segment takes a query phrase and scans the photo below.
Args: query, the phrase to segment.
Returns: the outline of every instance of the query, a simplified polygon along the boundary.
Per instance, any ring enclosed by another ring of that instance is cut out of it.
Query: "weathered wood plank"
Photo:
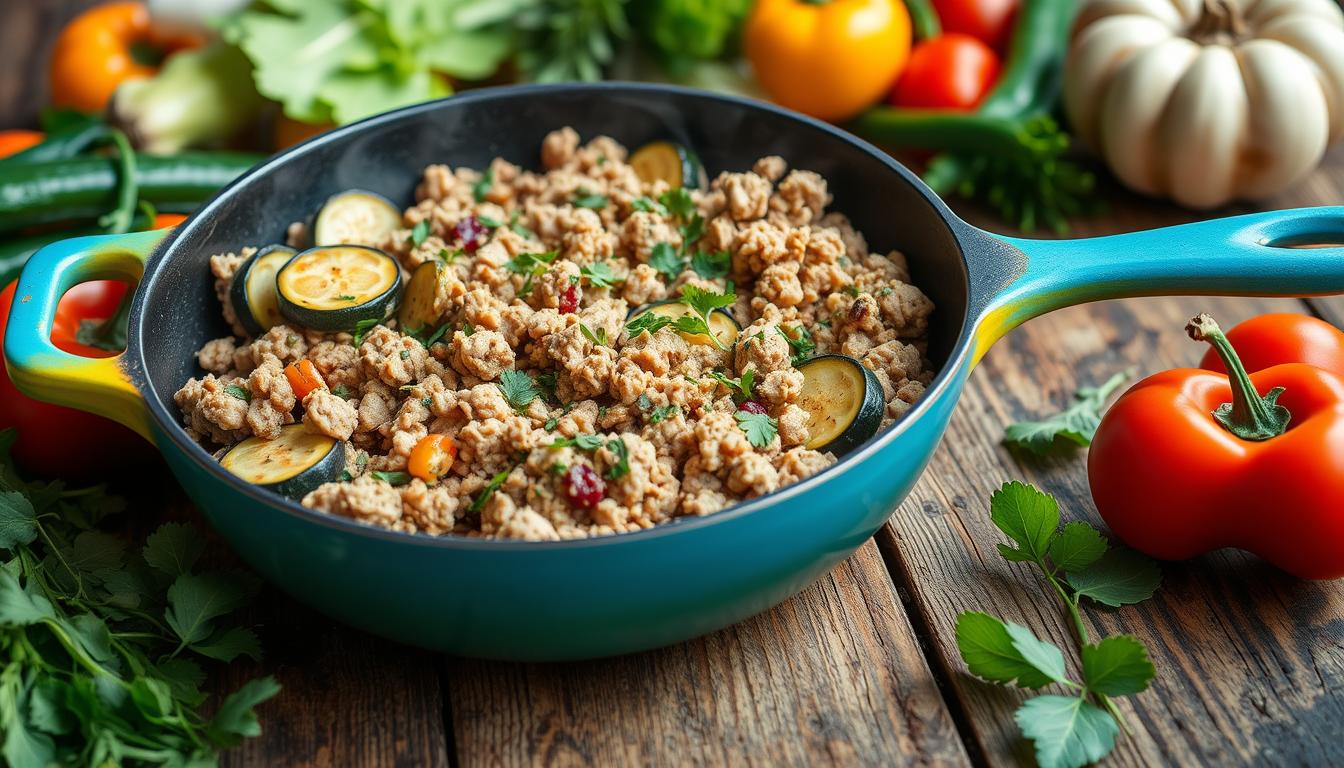
[[[876,547],[871,541],[836,570],[792,600],[756,618],[704,638],[666,649],[609,660],[563,665],[521,665],[453,659],[446,662],[452,726],[458,762],[463,766],[533,764],[645,765],[660,764],[725,765],[781,765],[862,764],[945,765],[969,762]]]
[[[1197,298],[1134,300],[1070,309],[1033,321],[1009,336],[982,363],[926,476],[879,537],[899,584],[910,589],[914,610],[933,627],[933,647],[970,719],[970,733],[993,764],[1009,764],[1029,757],[1011,716],[1021,695],[976,681],[963,670],[952,635],[957,612],[983,610],[1029,626],[1066,649],[1074,646],[1061,610],[1027,568],[1002,561],[993,548],[1002,538],[988,519],[988,497],[1004,480],[1025,479],[1058,496],[1066,517],[1102,524],[1089,497],[1082,451],[1038,462],[1011,453],[997,442],[1006,423],[1063,407],[1077,385],[1097,383],[1131,365],[1143,373],[1196,362],[1202,350],[1180,332],[1185,319],[1207,308],[1228,325],[1263,311],[1301,310],[1300,302]],[[1112,764],[1326,764],[1344,761],[1344,746],[1323,723],[1344,723],[1344,594],[1336,584],[1295,581],[1243,553],[1225,552],[1165,567],[1165,587],[1152,602],[1116,611],[1089,610],[1087,619],[1094,634],[1135,633],[1153,653],[1158,675],[1151,691],[1122,704],[1136,735],[1122,740]]]

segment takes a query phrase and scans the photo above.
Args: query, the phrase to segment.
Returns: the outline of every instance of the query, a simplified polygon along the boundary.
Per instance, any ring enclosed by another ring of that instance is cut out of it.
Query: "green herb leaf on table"
[[[1099,643],[1083,645],[1081,649],[1081,657],[1084,680],[1089,690],[1110,696],[1120,696],[1137,694],[1145,690],[1155,675],[1155,669],[1143,644],[1136,637],[1128,635],[1104,637]]]
[[[169,576],[174,577],[190,573],[196,562],[204,551],[204,542],[194,527],[180,523],[165,523],[147,537],[141,556],[149,566]]]
[[[778,435],[778,421],[766,414],[758,414],[739,410],[734,415],[740,429],[745,433],[750,444],[758,448],[768,447]]]
[[[1018,708],[1014,719],[1025,736],[1034,741],[1036,761],[1041,768],[1078,768],[1101,760],[1112,750],[1119,731],[1118,724],[1111,714],[1079,697],[1052,695],[1044,695],[1028,699]]]
[[[670,281],[675,280],[685,268],[685,259],[669,243],[661,242],[655,245],[651,251],[648,264]]]
[[[258,736],[262,731],[254,710],[257,705],[275,696],[280,691],[280,685],[270,676],[249,681],[237,690],[225,698],[208,727],[209,733],[216,743],[226,746],[237,746],[244,738]]]
[[[1015,549],[1002,544],[998,546],[1000,553],[1009,560],[1043,562],[1060,520],[1058,505],[1052,497],[1028,485],[1015,481],[1006,484],[992,495],[991,502],[991,521],[1017,545]]]
[[[517,63],[527,77],[535,82],[593,81],[602,79],[604,67],[610,63],[619,42],[630,34],[623,0],[553,0],[545,3],[524,3],[509,11],[515,27],[524,34],[518,49]]]
[[[1131,549],[1123,547],[1117,547],[1109,550],[1087,568],[1067,573],[1067,582],[1080,595],[1112,607],[1137,603],[1150,598],[1161,584],[1161,571],[1153,560]]]
[[[1067,572],[1079,571],[1091,565],[1106,552],[1108,545],[1104,537],[1092,526],[1084,522],[1074,521],[1067,524],[1052,539],[1048,548],[1048,556],[1057,569]]]
[[[958,616],[955,633],[959,650],[970,671],[977,676],[991,682],[1006,684],[1014,683],[1020,687],[1034,689],[1064,679],[1062,652],[1055,645],[1037,639],[1027,628],[978,612],[965,612]],[[1030,658],[1021,651],[1026,647],[1031,653]]]
[[[502,372],[497,383],[501,390],[507,402],[517,411],[522,411],[534,400],[539,397],[540,393],[534,381],[525,372],[511,369]]]
[[[1074,403],[1066,410],[1041,420],[1019,422],[1008,426],[1005,431],[1004,439],[1007,444],[1024,448],[1038,455],[1045,454],[1062,440],[1081,446],[1089,445],[1100,423],[1101,413],[1107,400],[1133,373],[1126,371],[1114,375],[1100,386],[1080,388],[1074,396]]]

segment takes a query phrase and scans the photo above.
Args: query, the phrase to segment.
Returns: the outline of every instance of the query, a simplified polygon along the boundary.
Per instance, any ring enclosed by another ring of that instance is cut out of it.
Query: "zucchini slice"
[[[350,330],[363,320],[382,320],[391,314],[399,298],[401,283],[401,269],[393,258],[378,249],[351,245],[316,247],[302,252],[292,258],[276,275],[276,288],[281,315],[302,327],[327,331]]]
[[[708,188],[706,173],[697,156],[685,146],[667,141],[657,141],[644,145],[631,156],[629,163],[642,182],[650,183],[662,179],[673,187],[704,190]]]
[[[301,423],[282,427],[279,437],[272,440],[252,437],[239,443],[227,451],[219,462],[227,471],[248,482],[274,491],[288,497],[297,499],[324,483],[339,480],[345,464],[345,453],[342,442],[327,436],[308,432]]]
[[[855,359],[844,355],[830,354],[812,358],[798,367],[804,377],[799,403],[809,414],[808,426],[810,435],[806,448],[828,451],[838,456],[848,453],[874,435],[880,426],[884,409],[883,390],[875,374]]]
[[[437,260],[430,260],[419,264],[412,273],[404,293],[398,316],[399,326],[404,333],[423,332],[432,332],[443,316],[442,308],[438,306],[439,287],[447,277],[448,266]]]
[[[742,328],[725,309],[716,309],[710,315],[710,329],[723,345],[731,348]],[[649,312],[675,319],[687,314],[691,309],[678,299],[670,299],[637,307],[628,314],[627,321]],[[706,334],[692,334],[682,333],[683,338],[691,343],[709,345],[714,344]]]
[[[352,245],[381,246],[390,233],[402,225],[401,212],[387,199],[374,193],[357,189],[352,189],[334,195],[326,201],[316,215],[312,229],[313,245],[318,246],[348,244]]]
[[[281,245],[270,245],[258,251],[238,269],[232,281],[229,293],[229,300],[235,314],[248,333],[255,337],[284,321],[279,309],[276,287],[276,274],[297,253],[294,249]]]

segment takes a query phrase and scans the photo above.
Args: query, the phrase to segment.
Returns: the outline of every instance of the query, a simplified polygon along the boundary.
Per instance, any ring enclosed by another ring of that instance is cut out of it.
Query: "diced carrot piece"
[[[301,401],[309,394],[318,389],[327,389],[326,385],[320,374],[310,360],[302,359],[286,366],[284,372],[297,399]]]

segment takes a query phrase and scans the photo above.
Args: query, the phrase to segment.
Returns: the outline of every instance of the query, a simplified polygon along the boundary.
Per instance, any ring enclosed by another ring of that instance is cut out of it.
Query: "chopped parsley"
[[[452,265],[459,258],[465,255],[465,251],[460,248],[450,251],[446,248],[441,248],[436,256],[447,265]]]
[[[679,230],[682,236],[683,242],[683,251],[689,251],[692,245],[701,238],[704,232],[705,221],[699,214],[694,214],[687,223],[680,226]]]
[[[464,321],[462,325],[461,330],[464,336],[469,337],[473,335],[476,331],[475,326],[469,322]]]
[[[251,395],[250,391],[236,384],[230,384],[225,387],[224,391],[231,396],[242,401],[247,402],[251,402]]]
[[[379,471],[375,470],[369,474],[376,479],[387,483],[393,486],[399,486],[408,484],[412,478],[407,472],[401,471]]]
[[[796,367],[811,357],[816,345],[809,330],[799,322],[792,331],[797,334],[797,338],[791,335],[780,326],[776,326],[776,330],[788,343],[791,349],[791,364]]]
[[[428,220],[423,219],[413,226],[410,235],[410,239],[415,248],[423,244],[430,234],[430,226]]]
[[[739,428],[745,433],[750,444],[758,448],[764,448],[772,443],[778,432],[778,424],[775,419],[765,414],[752,413],[745,411],[737,411],[735,415]]]
[[[698,251],[691,258],[691,267],[697,275],[704,279],[710,280],[723,278],[727,276],[731,267],[731,254],[727,251],[706,252]]]
[[[348,388],[345,384],[340,384],[331,389],[333,394],[343,399],[350,399],[351,394]]]
[[[653,407],[652,402],[647,393],[641,393],[636,402],[637,407],[642,411],[648,411]]]
[[[633,338],[638,336],[641,332],[646,331],[652,334],[663,328],[673,324],[672,318],[649,311],[635,317],[626,324],[626,330],[629,337]]]
[[[850,295],[855,297],[859,296],[860,291],[856,285],[852,283],[843,286],[842,290],[846,293]]]
[[[666,215],[668,209],[660,203],[646,196],[638,196],[632,202],[632,207],[635,211],[656,213]]]
[[[695,205],[688,191],[683,188],[674,188],[660,195],[658,200],[667,211],[672,215],[679,218],[688,218],[695,212]]]
[[[668,418],[674,413],[679,412],[679,407],[674,405],[669,405],[665,406],[660,406],[653,409],[649,416],[649,421],[654,424],[660,423]]]
[[[476,202],[483,202],[493,187],[494,181],[493,167],[488,167],[482,174],[480,179],[472,186],[473,196]]]
[[[553,401],[557,399],[556,390],[558,382],[556,372],[552,371],[547,371],[538,375],[536,379],[536,383],[544,398],[549,401]],[[565,406],[564,413],[568,413],[572,408],[574,404],[570,403]]]
[[[477,214],[476,217],[477,221],[483,226],[489,229],[497,229],[503,226],[503,222],[488,216]]]
[[[513,470],[513,467],[509,467],[494,475],[481,492],[472,502],[468,509],[468,513],[478,513],[493,494],[497,490],[501,487]]]
[[[626,324],[627,333],[632,339],[645,330],[652,334],[665,327],[670,326],[682,333],[707,335],[720,350],[730,349],[710,330],[709,317],[714,310],[732,305],[737,299],[733,293],[718,294],[689,284],[683,286],[680,301],[690,309],[690,313],[676,318],[672,318],[649,311],[634,318]]]
[[[685,258],[667,242],[660,242],[654,246],[650,254],[648,264],[670,281],[675,280],[685,268]]]
[[[334,297],[336,301],[351,302],[355,301],[356,297],[352,295],[345,294]]]
[[[417,339],[426,349],[430,348],[433,344],[441,340],[448,330],[451,324],[443,323],[427,337],[421,337],[420,334],[426,329],[419,329],[415,332],[410,334],[412,337]]]
[[[606,329],[599,326],[595,332],[583,323],[579,323],[580,330],[584,337],[597,346],[609,346],[609,341]]]
[[[404,349],[400,351],[399,355],[402,360],[408,360],[411,356],[410,350]]]
[[[895,291],[890,286],[886,286],[877,291],[877,296],[884,297],[892,294]]]
[[[520,296],[526,296],[531,293],[533,280],[545,272],[548,265],[555,261],[558,255],[558,251],[549,251],[536,253],[522,253],[505,263],[505,268],[515,274],[524,275],[526,279],[518,292]]]
[[[625,280],[618,276],[607,261],[600,261],[580,268],[580,277],[587,280],[592,287],[609,287]]]
[[[554,475],[563,475],[568,470],[568,466],[562,462],[554,462],[548,469],[549,472]]]
[[[360,347],[366,334],[381,323],[378,319],[369,318],[357,322],[354,329],[352,343],[354,347]]]
[[[731,378],[718,371],[711,371],[708,375],[728,389],[733,399],[737,403],[752,399],[752,391],[754,387],[755,369],[747,368],[739,379]]]
[[[516,234],[532,240],[535,236],[533,232],[525,226],[519,223],[520,215],[520,210],[514,210],[510,216],[508,227]]]
[[[581,434],[571,438],[558,438],[548,446],[553,449],[557,449],[567,447],[577,447],[583,450],[595,450],[601,447],[603,442],[601,436],[590,434]]]
[[[578,189],[579,195],[572,200],[572,204],[577,207],[598,210],[606,207],[609,202],[607,196],[598,194],[590,194],[584,189]]]
[[[619,438],[614,438],[606,443],[605,448],[616,457],[616,462],[606,471],[606,478],[616,480],[630,473],[629,456],[627,445]]]
[[[513,369],[503,371],[497,384],[500,388],[506,401],[517,411],[522,411],[534,400],[538,398],[540,394],[534,381],[526,373]]]

